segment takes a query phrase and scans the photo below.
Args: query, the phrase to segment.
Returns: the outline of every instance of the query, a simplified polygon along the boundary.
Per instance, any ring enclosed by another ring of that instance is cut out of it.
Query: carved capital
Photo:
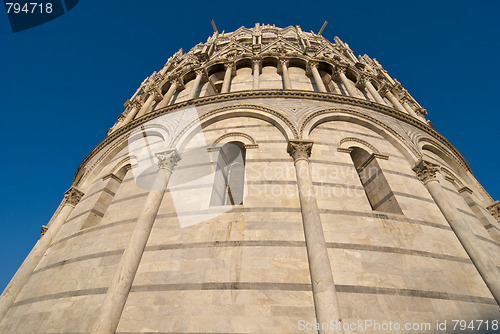
[[[196,75],[199,76],[203,76],[204,74],[204,70],[203,68],[199,68],[195,70]]]
[[[317,68],[318,66],[318,62],[313,61],[309,61],[307,65],[309,68]]]
[[[312,141],[302,140],[290,140],[288,144],[287,151],[292,157],[294,160],[295,163],[299,160],[308,160],[311,154],[313,143]]]
[[[437,181],[436,176],[436,172],[440,169],[439,165],[433,163],[422,159],[417,162],[417,163],[413,169],[413,170],[417,175],[417,176],[424,184],[430,181],[435,180]]]
[[[166,151],[156,153],[156,157],[158,158],[158,168],[161,169],[166,169],[170,171],[172,171],[175,166],[180,159],[180,155],[179,155],[177,150],[175,149],[171,149]]]
[[[288,59],[280,59],[280,64],[281,62],[282,66],[286,66],[288,69],[289,61]]]
[[[224,63],[224,66],[227,71],[228,67],[230,69],[232,69],[234,65],[234,63],[232,62],[228,62]]]
[[[496,220],[500,222],[500,201],[496,201],[487,207],[487,208],[490,213]]]
[[[423,117],[423,116],[427,115],[427,112],[425,108],[420,107],[414,111],[419,115]]]
[[[65,192],[64,197],[65,204],[76,206],[83,196],[85,194],[73,186],[70,189]]]

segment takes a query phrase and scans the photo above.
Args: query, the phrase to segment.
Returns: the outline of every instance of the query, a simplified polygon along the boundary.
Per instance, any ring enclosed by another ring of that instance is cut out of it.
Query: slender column
[[[320,92],[327,92],[326,88],[321,77],[317,68],[318,64],[314,62],[313,62],[309,64],[316,84]]]
[[[193,85],[190,91],[188,98],[188,100],[193,99],[195,98],[203,75],[203,71],[202,69],[198,69],[196,72],[196,77]]]
[[[407,112],[403,106],[401,104],[391,92],[388,87],[385,87],[384,90],[385,91],[385,95],[390,101],[393,104],[394,108],[398,109],[398,110],[406,113]]]
[[[292,89],[291,83],[288,71],[288,61],[284,60],[281,61],[283,77],[284,85],[284,89]]]
[[[260,61],[258,60],[254,60],[253,67],[253,89],[255,90],[259,89],[259,85],[260,67]]]
[[[331,268],[315,195],[309,169],[309,164],[308,159],[311,153],[313,142],[300,140],[291,140],[288,145],[287,151],[293,157],[296,171],[299,194],[308,258],[315,306],[316,318],[319,323],[326,323],[332,321],[341,320],[340,311],[338,302]],[[327,333],[323,329],[319,333]],[[343,331],[338,331],[338,333],[343,333]]]
[[[39,239],[10,282],[5,289],[3,293],[0,297],[0,323],[11,306],[15,301],[18,295],[39,263],[41,259],[54,240],[63,225],[83,195],[82,192],[74,187],[65,192],[61,210],[55,219],[46,227],[42,229],[43,236]]]
[[[416,118],[419,118],[417,114],[409,104],[410,101],[408,97],[407,96],[403,96],[403,97],[401,100],[402,105],[407,112],[412,116]]]
[[[439,166],[430,162],[424,160],[420,160],[413,169],[424,184],[446,219],[481,276],[483,280],[500,306],[500,275],[495,263],[485,254],[478,242],[472,231],[467,224],[465,220],[459,215],[456,207],[445,192],[436,177],[436,173],[439,169]]]
[[[339,68],[338,71],[338,75],[346,88],[349,95],[353,97],[357,97],[358,95],[351,81],[346,77],[345,72],[346,68]]]
[[[131,287],[157,214],[159,209],[171,174],[173,169],[180,158],[176,150],[169,150],[155,155],[159,158],[158,171],[154,184],[154,189],[149,192],[128,244],[123,254],[117,269],[100,309],[99,316],[91,332],[93,334],[110,334],[115,333],[117,327]]]
[[[178,81],[177,80],[173,80],[168,90],[163,97],[163,98],[156,107],[155,110],[157,110],[165,107],[169,105],[170,101],[175,93],[177,89],[178,85]]]
[[[473,191],[469,188],[465,186],[458,190],[458,191],[464,200],[474,213],[485,229],[495,241],[500,242],[500,225],[495,218],[494,206],[488,206],[487,209],[492,216],[488,215],[488,212],[485,212],[481,204],[477,203],[473,196]],[[497,215],[498,215],[497,219],[500,218],[500,201],[497,201]]]
[[[125,118],[121,125],[122,126],[124,126],[132,121],[135,117],[141,106],[140,102],[136,101],[132,102],[131,102],[128,107],[131,108],[131,109]]]
[[[386,103],[374,87],[370,81],[369,78],[363,78],[365,86],[376,101],[377,102],[381,104],[386,105]]]
[[[221,90],[221,93],[227,93],[229,92],[231,79],[232,74],[232,70],[233,64],[231,63],[226,63],[225,66],[225,72],[224,79]]]
[[[158,92],[156,88],[154,88],[149,92],[149,96],[137,115],[136,118],[139,118],[146,114],[151,108],[152,104],[156,101],[161,100],[162,98],[161,94]]]

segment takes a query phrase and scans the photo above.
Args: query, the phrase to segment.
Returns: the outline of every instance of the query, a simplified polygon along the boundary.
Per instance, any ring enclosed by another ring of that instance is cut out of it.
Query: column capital
[[[289,63],[289,60],[287,59],[280,59],[280,63],[283,65],[284,65],[288,67]]]
[[[166,169],[170,171],[171,172],[176,165],[179,160],[180,160],[180,156],[177,150],[175,149],[171,149],[161,152],[159,152],[155,154],[158,159],[158,168],[161,169]]]
[[[195,69],[194,72],[195,72],[197,76],[203,76],[204,74],[204,69],[202,68],[197,68],[199,69]]]
[[[299,160],[305,160],[307,161],[311,154],[313,143],[313,141],[303,140],[289,140],[287,148],[287,152],[291,155],[295,163]]]
[[[229,62],[225,62],[224,65],[225,69],[227,70],[229,68],[233,68],[234,66],[234,62],[232,61],[227,61]]]
[[[83,197],[84,193],[75,187],[72,186],[72,187],[65,192],[64,197],[65,204],[70,204],[68,205],[76,206],[81,199]]]
[[[317,61],[310,61],[307,63],[307,67],[310,69],[315,68],[317,69],[319,64]]]
[[[500,222],[500,201],[496,200],[498,201],[494,201],[491,205],[490,204],[487,208],[490,213],[496,220]]]
[[[426,160],[420,159],[416,164],[413,170],[417,175],[417,176],[425,185],[427,182],[434,181],[438,181],[436,178],[436,172],[439,171],[440,167],[439,165],[433,163]]]
[[[420,107],[416,109],[415,112],[419,115],[423,117],[426,115],[427,115],[427,110],[424,108]]]

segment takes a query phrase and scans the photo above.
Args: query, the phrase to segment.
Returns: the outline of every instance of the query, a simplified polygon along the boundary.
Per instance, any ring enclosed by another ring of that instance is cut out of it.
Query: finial
[[[325,28],[328,23],[329,22],[325,21],[322,26],[319,32],[318,31],[318,35],[321,35]]]
[[[211,19],[211,23],[215,34],[216,33],[218,32],[217,28],[213,19]]]

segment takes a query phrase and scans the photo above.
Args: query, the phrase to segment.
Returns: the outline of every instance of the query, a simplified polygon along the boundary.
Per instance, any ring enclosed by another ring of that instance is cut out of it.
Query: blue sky
[[[4,288],[40,236],[40,226],[47,223],[71,183],[73,175],[81,161],[103,138],[123,109],[123,104],[135,91],[144,78],[162,67],[166,60],[181,47],[186,51],[212,34],[210,19],[214,19],[219,30],[232,31],[243,25],[251,28],[256,22],[274,24],[278,26],[299,25],[306,31],[318,31],[326,19],[329,23],[323,35],[331,40],[336,35],[349,44],[356,55],[365,53],[379,61],[393,78],[397,78],[427,111],[434,127],[459,149],[469,163],[475,176],[495,200],[500,198],[500,182],[498,176],[500,157],[498,153],[500,108],[498,98],[500,71],[497,61],[500,49],[500,2],[496,1],[342,1],[282,3],[274,2],[207,1],[195,2],[149,0],[137,1],[102,1],[80,0],[79,4],[67,14],[46,24],[15,34],[11,33],[6,13],[0,9],[0,92],[2,127],[0,138],[2,145],[0,172],[3,177],[0,193],[0,269],[0,289]]]

